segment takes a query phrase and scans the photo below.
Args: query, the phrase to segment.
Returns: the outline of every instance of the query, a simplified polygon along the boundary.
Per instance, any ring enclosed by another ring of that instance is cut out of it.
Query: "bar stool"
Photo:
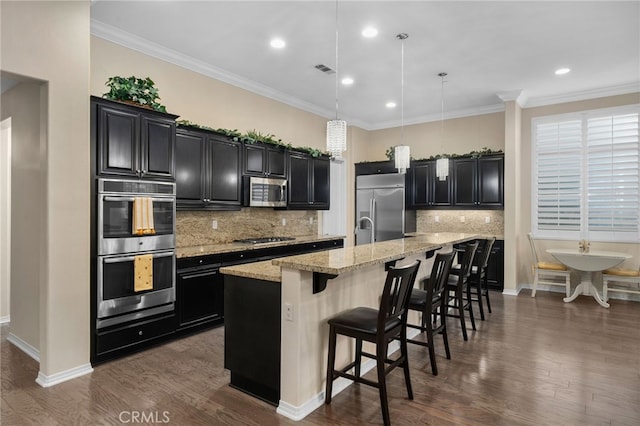
[[[487,270],[492,249],[496,240],[495,236],[488,239],[482,240],[475,254],[468,281],[471,285],[475,286],[476,297],[470,296],[470,301],[478,303],[481,320],[485,320],[484,310],[482,297],[484,296],[487,304],[488,312],[491,313],[491,308],[488,289],[488,281]],[[451,269],[451,274],[456,275],[460,275],[460,265],[454,265]]]
[[[459,251],[462,255],[460,274],[456,276],[450,273],[446,287],[449,294],[447,305],[447,311],[446,315],[449,317],[459,318],[464,341],[468,341],[464,311],[468,309],[473,331],[476,330],[475,322],[471,300],[470,288],[468,283],[472,264],[479,244],[476,240],[475,242],[466,245],[464,249]],[[450,313],[450,309],[454,309],[457,313]]]
[[[390,424],[386,385],[386,375],[396,367],[403,366],[405,380],[409,399],[413,399],[408,362],[406,332],[409,296],[420,264],[419,260],[405,267],[390,267],[386,277],[380,305],[378,310],[366,307],[359,307],[342,312],[328,321],[330,327],[326,384],[325,403],[330,404],[332,396],[332,385],[334,380],[339,377],[344,377],[354,381],[378,388],[384,424]],[[335,370],[336,339],[338,333],[356,339],[356,349],[355,360],[340,370]],[[362,356],[368,357],[376,360],[378,382],[374,382],[360,377],[361,360]],[[396,339],[400,339],[400,356],[394,360],[387,357],[388,343]],[[370,354],[362,351],[362,341],[376,343],[376,355]],[[346,373],[354,367],[355,374]]]
[[[446,291],[445,287],[447,282],[452,262],[457,252],[453,251],[449,253],[437,253],[430,276],[422,281],[424,290],[414,288],[411,293],[409,304],[409,310],[421,311],[421,325],[416,325],[408,323],[407,326],[421,330],[421,332],[426,332],[427,338],[427,342],[411,339],[407,339],[408,342],[428,347],[432,373],[434,376],[438,374],[434,346],[434,334],[438,333],[442,334],[447,359],[451,359],[446,328]]]

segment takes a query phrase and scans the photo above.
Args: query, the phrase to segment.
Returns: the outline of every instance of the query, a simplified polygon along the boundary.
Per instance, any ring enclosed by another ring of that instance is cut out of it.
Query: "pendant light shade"
[[[395,146],[394,150],[395,166],[400,174],[405,174],[407,169],[410,167],[410,147],[405,145]]]
[[[404,144],[404,40],[408,38],[408,34],[404,33],[401,33],[396,36],[401,42],[401,144],[395,147],[394,150],[395,166],[399,174],[406,174],[406,169],[410,168],[410,147]]]
[[[443,157],[436,160],[436,177],[441,181],[445,181],[449,174],[449,160],[447,157]],[[441,149],[444,149],[444,141],[443,137],[444,133],[444,85],[445,81],[444,78],[448,75],[446,72],[442,72],[437,75],[441,78],[441,140]]]
[[[337,119],[328,121],[327,124],[326,142],[327,150],[335,157],[340,157],[343,151],[346,151],[347,125],[346,121]]]
[[[333,157],[341,157],[343,152],[347,150],[347,125],[346,121],[338,119],[338,44],[338,1],[336,0],[335,7],[335,74],[335,119],[327,122],[326,147]]]

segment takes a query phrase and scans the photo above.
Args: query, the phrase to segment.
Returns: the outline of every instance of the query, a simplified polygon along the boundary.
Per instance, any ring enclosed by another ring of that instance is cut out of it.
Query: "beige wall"
[[[31,251],[40,251],[38,262],[31,267],[39,270],[39,324],[40,374],[44,376],[44,383],[55,375],[63,375],[69,370],[86,366],[89,361],[89,208],[89,57],[89,2],[10,2],[2,1],[1,6],[1,68],[5,71],[45,81],[41,91],[40,124],[42,147],[41,155],[44,160],[40,172],[45,177],[32,196],[42,197],[40,206],[43,213],[38,221],[42,234],[40,247],[32,242]]]
[[[42,172],[44,163],[40,124],[41,86],[35,83],[23,83],[2,94],[1,119],[11,118],[12,126],[12,163],[11,167],[13,187],[11,205],[11,290],[11,299],[12,314],[9,332],[37,350],[40,348],[40,317],[39,313],[41,272],[37,266],[42,262],[39,247],[45,243],[42,224],[45,213],[43,199],[44,177]]]
[[[11,220],[10,214],[11,202],[10,203],[11,192],[11,118],[3,119],[0,116],[0,324],[8,322],[10,318],[10,280],[11,244],[10,240],[11,236]],[[0,101],[0,110],[3,104]]]
[[[440,121],[413,125],[404,127],[404,140],[411,148],[411,157],[417,159],[426,158],[440,153],[453,154],[465,154],[485,147],[495,150],[504,150],[504,113],[496,113],[445,120],[442,126],[442,133]],[[400,145],[400,127],[378,130],[369,132],[365,140],[365,148],[358,151],[362,155],[355,161],[367,161],[386,160],[385,152],[390,146]]]

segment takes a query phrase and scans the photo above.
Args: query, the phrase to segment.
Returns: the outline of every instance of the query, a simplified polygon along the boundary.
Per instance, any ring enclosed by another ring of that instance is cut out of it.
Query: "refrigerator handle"
[[[371,203],[371,211],[372,221],[371,238],[371,242],[374,243],[376,239],[375,227],[376,221],[376,202],[375,198],[372,198]]]

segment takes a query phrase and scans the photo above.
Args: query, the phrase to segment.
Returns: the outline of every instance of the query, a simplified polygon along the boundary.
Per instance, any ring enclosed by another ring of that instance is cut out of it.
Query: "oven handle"
[[[123,202],[121,201],[129,202],[133,202],[135,197],[129,197],[109,196],[105,196],[103,199],[108,202]],[[155,202],[173,202],[176,198],[172,196],[173,197],[151,197],[151,200]]]
[[[114,263],[127,262],[134,261],[136,256],[127,256],[123,257],[119,256],[117,257],[107,258],[103,258],[102,262],[105,263]],[[168,253],[154,254],[152,258],[170,257],[174,255],[174,252],[170,252]]]

